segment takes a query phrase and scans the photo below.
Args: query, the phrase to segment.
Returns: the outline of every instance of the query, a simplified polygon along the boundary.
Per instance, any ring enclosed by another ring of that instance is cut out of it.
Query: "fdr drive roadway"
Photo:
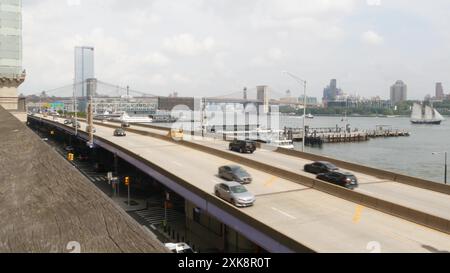
[[[225,142],[183,141],[179,143],[166,137],[167,131],[138,126],[128,129],[127,137],[122,138],[114,137],[113,132],[118,125],[96,123],[95,144],[112,151],[142,170],[147,172],[188,200],[270,252],[369,252],[374,249],[383,252],[439,252],[450,251],[449,218],[450,199],[444,188],[441,192],[429,190],[382,179],[361,173],[356,173],[361,181],[361,192],[354,192],[318,181],[301,171],[300,166],[310,160],[275,152],[258,151],[253,155],[245,155],[235,154],[225,150]],[[249,208],[238,209],[214,196],[214,185],[222,181],[216,176],[218,167],[227,164],[242,164],[254,178],[254,182],[246,187],[258,197],[255,205]],[[63,120],[55,121],[46,118],[29,116],[30,120],[45,122],[49,126],[54,126],[73,134],[73,128],[62,124]],[[381,185],[386,184],[387,189],[382,189],[369,185]],[[86,134],[80,129],[80,137],[86,138]],[[80,121],[82,130],[86,128],[86,124]],[[428,197],[431,201],[429,206],[425,205]],[[391,192],[385,195],[382,191]]]

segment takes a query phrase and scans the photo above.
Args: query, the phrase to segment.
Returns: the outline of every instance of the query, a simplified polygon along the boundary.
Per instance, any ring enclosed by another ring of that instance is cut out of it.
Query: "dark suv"
[[[320,174],[316,178],[330,183],[350,189],[354,189],[358,187],[358,183],[357,179],[353,174],[348,172],[332,171],[332,172]]]
[[[319,161],[311,164],[306,164],[304,167],[304,171],[310,173],[316,174],[327,173],[333,171],[337,171],[338,169],[335,165],[328,162],[323,161]]]
[[[232,151],[236,151],[242,153],[249,153],[247,152],[253,153],[256,149],[256,144],[254,141],[244,140],[233,140],[229,145],[229,150]]]

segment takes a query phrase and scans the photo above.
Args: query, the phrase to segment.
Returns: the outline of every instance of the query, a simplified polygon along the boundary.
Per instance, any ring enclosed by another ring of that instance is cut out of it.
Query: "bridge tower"
[[[22,70],[22,0],[0,0],[0,106],[2,106],[8,110],[18,110],[18,94],[17,89],[25,81],[25,71]]]

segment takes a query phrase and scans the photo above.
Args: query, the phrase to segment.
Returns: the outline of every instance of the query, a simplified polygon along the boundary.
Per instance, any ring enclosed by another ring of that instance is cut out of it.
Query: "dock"
[[[319,146],[325,143],[338,143],[361,142],[368,141],[373,138],[406,137],[410,136],[410,132],[406,130],[393,128],[388,125],[379,125],[373,130],[367,130],[351,129],[348,124],[346,128],[335,126],[337,127],[306,128],[306,137],[305,141],[306,145],[315,146]],[[284,130],[283,137],[295,141],[303,141],[304,131],[300,128],[286,128]]]

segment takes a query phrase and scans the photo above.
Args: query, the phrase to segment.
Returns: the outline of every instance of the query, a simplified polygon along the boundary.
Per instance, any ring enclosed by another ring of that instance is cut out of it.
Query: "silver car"
[[[238,207],[245,207],[252,206],[256,199],[254,195],[247,190],[244,186],[239,183],[235,182],[226,182],[215,185],[215,195],[233,204]]]
[[[230,181],[234,181],[238,182],[242,184],[249,184],[252,182],[252,178],[250,174],[241,167],[236,165],[230,165],[226,166],[223,166],[219,168],[218,172],[218,176],[226,180]]]

